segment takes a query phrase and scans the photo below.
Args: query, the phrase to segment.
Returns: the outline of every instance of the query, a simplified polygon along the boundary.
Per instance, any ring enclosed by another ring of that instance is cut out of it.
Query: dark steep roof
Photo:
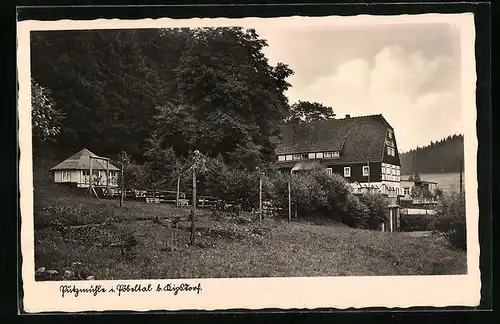
[[[276,145],[275,151],[277,155],[300,153],[330,151],[341,151],[340,158],[331,161],[336,163],[371,162],[382,162],[384,154],[386,133],[388,128],[393,129],[382,115],[372,115],[368,116],[352,117],[341,119],[336,119],[317,121],[306,123],[284,125],[281,130],[280,138]]]

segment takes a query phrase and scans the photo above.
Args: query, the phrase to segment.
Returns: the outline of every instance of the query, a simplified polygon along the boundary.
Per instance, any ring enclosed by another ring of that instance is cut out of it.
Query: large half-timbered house
[[[324,168],[326,172],[339,174],[351,183],[360,188],[366,187],[381,190],[389,190],[395,196],[400,195],[400,162],[394,130],[381,114],[365,116],[353,117],[348,115],[344,118],[301,123],[288,124],[283,127],[275,147],[277,166],[284,172],[298,172],[315,168]]]

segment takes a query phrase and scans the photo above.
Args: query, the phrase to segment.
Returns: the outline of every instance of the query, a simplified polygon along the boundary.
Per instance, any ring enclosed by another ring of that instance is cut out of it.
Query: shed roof
[[[50,169],[51,171],[58,170],[90,170],[90,156],[94,157],[103,158],[99,156],[85,148],[72,156]],[[103,160],[92,160],[92,168],[95,170],[106,170],[106,164]],[[109,170],[119,170],[117,167],[110,163],[109,164]]]
[[[308,123],[289,124],[282,127],[280,137],[277,141],[275,150],[276,154],[287,154],[328,151],[341,151],[340,158],[335,161],[336,163],[371,162],[380,162],[383,160],[386,135],[388,129],[393,129],[380,113],[379,115],[374,115],[315,121]]]

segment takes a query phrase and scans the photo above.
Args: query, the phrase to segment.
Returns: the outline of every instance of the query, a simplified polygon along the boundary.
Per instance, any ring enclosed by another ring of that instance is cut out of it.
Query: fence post
[[[263,214],[262,197],[262,176],[260,170],[259,173],[259,216],[261,223],[263,219]]]
[[[124,197],[124,167],[123,162],[122,160],[121,171],[121,188],[120,203],[120,207],[123,207]]]
[[[196,154],[196,150],[195,153],[192,170],[192,192],[193,198],[192,196],[193,202],[192,200],[191,225],[191,233],[190,242],[193,247],[195,240],[195,225],[196,205],[197,200],[196,195]]]
[[[106,189],[108,195],[109,192],[109,174],[110,176],[109,167],[109,159],[107,159],[106,162]]]
[[[91,195],[92,195],[93,189],[93,168],[92,157],[93,156],[89,155],[90,165],[90,172],[89,170],[90,174],[90,179],[89,190]]]
[[[176,208],[178,209],[179,207],[180,188],[180,171],[177,178],[177,182],[176,199]],[[176,211],[178,212],[178,210]]]
[[[291,187],[290,180],[288,180],[288,221],[291,222]]]

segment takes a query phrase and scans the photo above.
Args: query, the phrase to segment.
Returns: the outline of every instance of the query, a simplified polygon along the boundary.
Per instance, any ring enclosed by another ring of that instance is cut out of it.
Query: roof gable
[[[384,146],[387,128],[392,128],[387,122],[382,115],[365,116],[317,121],[307,123],[291,124],[285,125],[282,129],[280,138],[275,149],[276,154],[287,154],[328,151],[341,151],[340,158],[335,160],[335,163],[369,162],[382,162],[384,154]]]

